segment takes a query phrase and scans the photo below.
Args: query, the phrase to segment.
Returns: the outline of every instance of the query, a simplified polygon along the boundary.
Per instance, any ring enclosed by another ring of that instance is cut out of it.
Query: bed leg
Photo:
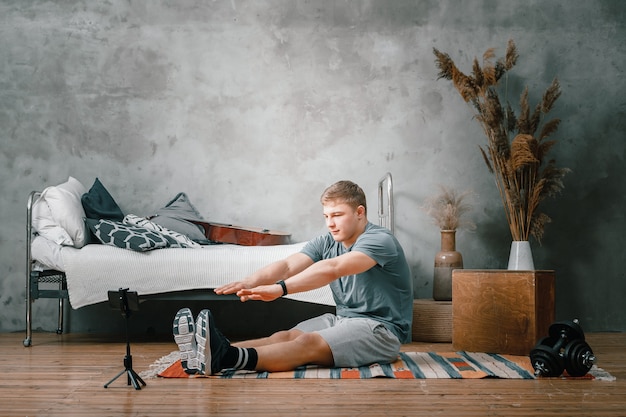
[[[59,297],[58,323],[56,333],[59,335],[63,333],[63,329],[64,303],[64,299]],[[59,284],[60,288],[61,290],[62,288],[62,283]]]
[[[32,311],[32,301],[28,295],[25,303],[27,304],[26,309],[26,337],[23,342],[24,347],[30,347],[32,344],[32,315],[31,317]]]
[[[26,309],[26,336],[23,342],[24,347],[30,347],[32,344],[32,301],[30,290],[30,281],[27,286]]]

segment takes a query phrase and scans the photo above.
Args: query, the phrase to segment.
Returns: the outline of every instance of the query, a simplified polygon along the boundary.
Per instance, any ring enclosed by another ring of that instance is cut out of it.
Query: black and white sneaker
[[[197,354],[197,348],[195,336],[195,328],[193,316],[189,308],[183,308],[178,311],[173,322],[173,331],[174,339],[178,346],[180,351],[181,364],[186,373],[190,374],[194,374],[198,373],[199,365]]]
[[[197,355],[199,372],[206,375],[212,375],[220,372],[223,368],[221,363],[230,345],[229,340],[216,328],[212,314],[208,309],[204,309],[199,313],[196,323],[196,333]]]

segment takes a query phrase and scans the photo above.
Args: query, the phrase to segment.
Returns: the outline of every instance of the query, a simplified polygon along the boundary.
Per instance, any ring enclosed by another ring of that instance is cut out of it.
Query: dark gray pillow
[[[168,229],[172,230],[187,236],[192,240],[198,243],[207,245],[212,243],[206,237],[202,227],[191,222],[195,220],[200,221],[205,221],[190,201],[188,197],[185,193],[181,192],[163,207],[157,210],[154,215],[149,217],[150,221]]]
[[[82,195],[81,200],[82,205],[87,219],[108,219],[121,222],[124,218],[124,214],[116,202],[98,178],[96,178],[94,183],[88,192]]]

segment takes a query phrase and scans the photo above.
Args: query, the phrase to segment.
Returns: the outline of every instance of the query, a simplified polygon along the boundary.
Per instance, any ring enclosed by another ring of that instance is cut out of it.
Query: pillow
[[[86,221],[94,235],[104,244],[137,251],[147,251],[160,248],[177,247],[185,247],[174,239],[155,231],[140,227],[126,225],[120,222],[106,219],[87,219]]]
[[[36,236],[31,243],[31,253],[32,259],[40,263],[44,269],[51,269],[59,271],[64,271],[64,265],[61,254],[62,246],[42,236]]]
[[[47,240],[59,245],[64,245],[73,246],[74,242],[67,232],[54,220],[49,206],[46,200],[40,197],[32,205],[32,225],[35,232]]]
[[[85,213],[81,203],[81,197],[86,191],[85,187],[76,179],[70,176],[67,182],[56,186],[47,187],[41,194],[40,199],[46,202],[49,208],[53,223],[65,230],[71,239],[71,243],[67,242],[62,244],[71,245],[77,248],[84,247],[86,240],[86,230],[84,222]],[[45,214],[45,207],[38,207],[39,214]],[[52,240],[58,243],[56,239],[50,239]]]
[[[133,214],[129,214],[124,217],[123,223],[127,225],[146,228],[150,230],[155,231],[172,238],[186,247],[200,248],[203,247],[186,236],[177,232],[170,230],[150,221],[145,218],[139,217]]]
[[[81,201],[86,217],[90,219],[108,219],[121,222],[125,216],[111,195],[97,177],[89,191],[89,192],[82,194]]]
[[[154,215],[149,217],[150,221],[168,229],[182,234],[188,237],[197,243],[207,245],[212,243],[206,237],[203,231],[203,228],[193,223],[192,220],[204,221],[204,219],[192,204],[185,193],[179,193],[169,202],[162,208],[158,209]]]

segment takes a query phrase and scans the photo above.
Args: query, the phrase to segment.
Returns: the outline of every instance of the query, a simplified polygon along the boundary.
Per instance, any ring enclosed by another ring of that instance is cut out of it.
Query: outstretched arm
[[[337,257],[324,260],[314,263],[310,262],[308,267],[284,280],[289,293],[297,293],[319,288],[331,282],[340,277],[357,274],[366,271],[375,266],[376,262],[370,257],[361,252],[355,251]],[[262,285],[251,287],[245,287],[236,292],[242,301],[253,300],[272,301],[282,296],[283,291],[281,286],[275,284],[276,280],[285,278],[275,278],[267,281]]]
[[[303,253],[295,253],[282,260],[273,263],[265,267],[260,269],[251,275],[240,281],[230,283],[215,289],[215,293],[219,295],[234,294],[243,289],[247,289],[265,285],[273,284],[280,279],[284,280],[304,270],[313,264],[313,260]]]

